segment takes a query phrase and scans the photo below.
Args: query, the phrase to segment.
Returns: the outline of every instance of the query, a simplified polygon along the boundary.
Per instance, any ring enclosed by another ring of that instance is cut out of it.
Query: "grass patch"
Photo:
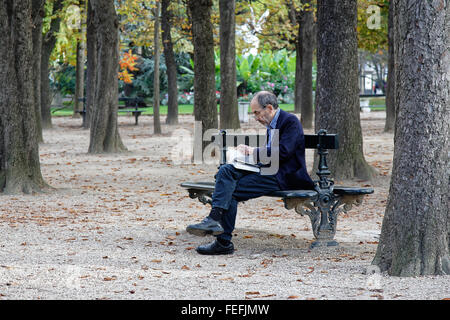
[[[70,106],[64,109],[52,108],[52,116],[73,116],[73,107]],[[193,105],[178,105],[178,114],[193,114],[194,110]],[[290,112],[294,111],[294,104],[281,104],[279,107],[285,111],[290,111]],[[143,110],[142,114],[147,115],[153,115],[153,107],[144,108],[139,110]],[[160,108],[160,115],[167,115],[168,110],[168,106],[162,105]],[[118,114],[123,115],[130,114],[127,112],[121,112],[119,108]],[[248,111],[251,112],[250,106]],[[219,111],[219,105],[218,107],[218,113]],[[133,108],[127,108],[128,110]]]

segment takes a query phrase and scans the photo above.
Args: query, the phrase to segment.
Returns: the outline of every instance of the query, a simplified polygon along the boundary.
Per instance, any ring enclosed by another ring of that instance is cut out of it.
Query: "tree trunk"
[[[162,36],[165,60],[167,70],[168,84],[168,112],[166,120],[166,124],[173,125],[178,124],[178,97],[177,74],[177,67],[174,54],[172,41],[171,34],[171,29],[170,20],[173,16],[172,12],[168,8],[171,0],[162,0],[161,16],[161,20]]]
[[[310,129],[313,125],[313,98],[312,93],[313,89],[312,74],[313,54],[315,41],[314,40],[314,24],[313,9],[311,6],[311,0],[307,0],[302,2],[305,4],[310,4],[300,14],[300,24],[298,40],[299,43],[298,48],[300,52],[300,60],[298,65],[300,68],[300,83],[301,87],[299,96],[301,109],[301,121],[303,128]]]
[[[40,168],[36,121],[36,115],[34,111],[33,80],[33,52],[32,29],[32,0],[26,0],[20,1],[0,0],[0,28],[2,35],[0,39],[0,60],[2,64],[0,71],[0,126],[0,190],[7,194],[28,193],[39,192],[48,187],[42,176]]]
[[[160,114],[159,110],[160,106],[160,60],[160,47],[159,43],[160,33],[160,24],[159,19],[161,8],[161,3],[156,1],[156,7],[154,11],[155,22],[154,27],[154,93],[153,100],[154,122],[154,134],[161,134]]]
[[[449,2],[433,1],[425,1],[405,2],[397,0],[394,3],[394,36],[397,42],[395,49],[396,72],[395,77],[397,119],[395,129],[393,166],[388,201],[383,221],[379,245],[373,263],[394,276],[410,276],[450,274],[449,241],[450,230],[448,154],[449,150],[450,122],[449,112],[450,102],[450,72],[449,68],[450,26],[450,6]]]
[[[295,78],[294,99],[294,112],[300,114],[301,112],[301,92],[302,88],[301,73],[301,62],[302,58],[301,53],[300,36],[298,34],[297,38],[296,47],[296,65]],[[300,32],[301,26],[299,26],[299,34]]]
[[[358,65],[356,24],[357,20],[357,0],[351,0],[343,2],[335,0],[326,1],[318,0],[318,7],[317,65],[318,69],[316,97],[315,126],[316,130],[326,129],[328,133],[337,133],[339,137],[339,150],[330,151],[329,166],[331,171],[336,179],[357,179],[369,180],[375,176],[375,170],[366,163],[363,153],[363,144],[359,110]]]
[[[32,21],[33,25],[32,28],[33,50],[33,80],[34,102],[34,109],[36,121],[36,128],[37,138],[38,142],[43,142],[42,128],[41,113],[41,66],[42,44],[42,31],[44,12],[44,0],[32,0]]]
[[[85,103],[86,109],[85,120],[82,126],[87,129],[91,127],[91,120],[93,111],[95,96],[96,85],[97,65],[97,24],[95,20],[95,15],[92,6],[92,0],[89,0],[88,3],[87,16],[86,35],[87,57],[86,82],[86,90]]]
[[[76,55],[76,63],[75,92],[74,99],[73,118],[80,118],[80,112],[83,108],[83,103],[82,99],[84,95],[83,93],[84,89],[84,45],[82,44],[82,40],[78,40],[77,44]]]
[[[76,55],[76,81],[74,103],[74,111],[73,116],[76,118],[81,117],[79,112],[83,110],[83,102],[82,100],[84,96],[84,79],[85,49],[86,43],[85,45],[84,37],[86,30],[84,18],[80,19],[80,28],[78,31],[78,35]],[[79,0],[80,11],[81,17],[84,17],[85,11],[85,0]]]
[[[43,36],[42,44],[41,63],[41,106],[42,128],[47,129],[52,128],[51,115],[51,109],[50,109],[52,97],[51,96],[49,78],[49,60],[54,47],[56,43],[56,35],[59,31],[60,27],[60,18],[57,16],[56,18],[52,19],[49,31]],[[63,7],[63,0],[56,0],[53,5],[52,15],[56,15]]]
[[[188,4],[192,22],[192,27],[194,50],[194,109],[195,121],[201,122],[202,128],[202,137],[206,130],[218,127],[217,112],[217,106],[215,92],[215,70],[214,53],[213,30],[211,19],[211,14],[212,0],[189,0]],[[202,146],[202,151],[209,142],[203,141]]]
[[[126,150],[119,135],[117,110],[118,108],[118,69],[119,63],[118,33],[119,21],[115,10],[114,3],[108,0],[93,0],[91,4],[98,22],[97,35],[98,42],[97,61],[96,91],[95,92],[93,116],[90,131],[90,140],[89,153],[106,153],[121,152]]]
[[[220,104],[220,128],[225,129],[236,129],[240,128],[238,113],[236,78],[236,61],[235,38],[235,0],[220,0],[219,4],[220,16],[220,73],[221,81]]]
[[[388,21],[388,70],[386,92],[386,97],[385,101],[386,105],[386,116],[384,132],[393,132],[395,124],[395,68],[394,53],[393,14],[393,7],[392,2],[389,6]]]

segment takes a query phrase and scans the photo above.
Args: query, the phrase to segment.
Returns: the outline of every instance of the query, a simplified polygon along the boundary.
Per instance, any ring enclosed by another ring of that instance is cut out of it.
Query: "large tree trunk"
[[[357,0],[350,0],[345,2],[334,0],[318,0],[318,7],[317,65],[318,69],[316,97],[315,126],[316,130],[326,129],[328,133],[337,133],[339,137],[339,150],[330,151],[329,164],[330,169],[336,179],[352,179],[356,178],[366,180],[373,178],[376,171],[366,163],[363,153],[363,144],[359,110],[358,65],[356,24],[357,20]]]
[[[215,92],[215,72],[214,53],[213,30],[211,19],[211,14],[212,0],[189,0],[188,4],[192,22],[192,27],[194,50],[194,113],[195,121],[201,122],[202,128],[202,137],[206,130],[218,127],[217,112],[217,106]],[[202,146],[202,151],[209,142],[203,141]]]
[[[394,53],[393,14],[393,5],[392,2],[389,6],[388,21],[388,70],[386,92],[386,116],[384,132],[393,132],[395,124],[395,68]]]
[[[41,63],[41,108],[42,124],[42,128],[47,129],[52,128],[51,115],[51,97],[49,77],[49,60],[54,47],[56,43],[56,35],[59,31],[60,27],[60,19],[57,15],[51,22],[49,31],[43,36],[42,44]],[[63,7],[63,0],[56,0],[53,5],[52,14],[53,15],[57,14]]]
[[[97,25],[95,19],[95,15],[92,6],[92,0],[88,0],[88,5],[87,11],[86,36],[87,58],[86,81],[86,90],[85,103],[86,109],[85,120],[82,126],[87,129],[90,128],[92,116],[95,97],[96,84],[97,66]]]
[[[168,113],[166,119],[166,124],[173,125],[178,124],[178,97],[177,74],[177,67],[174,54],[172,41],[171,34],[171,26],[170,21],[173,15],[171,11],[168,8],[171,0],[162,0],[161,17],[162,38],[163,42],[164,54],[167,71],[168,85]]]
[[[394,276],[409,276],[450,274],[449,244],[450,238],[449,183],[449,164],[448,160],[450,128],[450,72],[449,68],[450,60],[449,52],[450,44],[450,3],[441,1],[421,1],[407,2],[396,0],[394,4],[394,34],[397,44],[395,49],[396,73],[396,100],[397,116],[395,130],[393,167],[389,195],[381,232],[380,240],[373,263]]]
[[[160,47],[159,43],[160,35],[160,22],[159,20],[161,4],[158,0],[154,13],[155,20],[154,27],[154,89],[153,102],[154,130],[154,134],[161,134],[160,111],[159,113],[160,105],[160,59]]]
[[[313,9],[311,6],[311,0],[304,0],[302,4],[309,4],[300,14],[300,24],[298,39],[298,49],[300,53],[300,61],[296,63],[300,68],[300,85],[301,87],[299,95],[301,110],[301,121],[303,128],[310,129],[313,125],[313,89],[312,74],[313,54],[315,43],[314,39],[315,37],[315,29],[314,24]]]
[[[235,40],[235,0],[220,0],[219,4],[220,16],[220,72],[221,82],[220,105],[220,128],[225,129],[236,129],[240,128],[240,124],[238,114],[236,81],[236,63]]]
[[[126,149],[121,140],[118,129],[118,118],[117,114],[118,104],[118,68],[119,64],[118,43],[118,31],[119,21],[115,10],[114,3],[108,0],[93,0],[91,4],[98,22],[97,35],[98,42],[96,88],[94,102],[93,116],[90,131],[90,138],[89,153],[109,153],[125,151]]]
[[[43,180],[40,168],[33,90],[33,70],[32,13],[32,0],[26,0],[20,1],[0,0],[0,29],[2,33],[0,40],[0,59],[2,66],[0,72],[0,190],[8,194],[40,192],[49,186]]]
[[[44,0],[32,0],[32,21],[33,25],[32,29],[33,49],[33,80],[34,102],[34,109],[36,121],[36,128],[37,138],[38,142],[43,142],[42,126],[41,115],[41,64],[42,42],[43,37],[42,34],[43,18],[45,14],[44,11]]]

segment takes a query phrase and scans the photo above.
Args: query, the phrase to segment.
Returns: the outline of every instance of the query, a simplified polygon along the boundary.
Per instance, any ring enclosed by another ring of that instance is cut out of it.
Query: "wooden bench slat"
[[[236,147],[240,144],[244,144],[248,145],[252,147],[260,147],[264,145],[266,139],[266,135],[258,134],[234,133],[227,133],[226,138],[226,146],[231,147]],[[321,147],[325,149],[338,149],[339,147],[337,134],[328,134],[320,137],[317,134],[305,134],[305,148],[310,149],[318,149],[319,139],[321,139]],[[215,135],[212,137],[212,141],[217,143],[222,147],[222,135]]]
[[[276,191],[266,196],[284,198],[295,198],[308,199],[317,196],[317,191],[313,190],[286,190],[282,191]]]
[[[313,190],[285,190],[281,191],[276,191],[265,196],[284,198],[312,198],[317,195],[317,191]],[[373,188],[349,187],[335,186],[333,189],[333,193],[337,195],[362,195],[371,194],[374,192]],[[188,189],[200,190],[209,191],[213,192],[215,188],[215,182],[186,182],[181,184],[181,187]]]
[[[328,134],[325,136],[313,135],[306,134],[305,137],[305,148],[310,149],[318,149],[319,140],[319,136],[321,140],[321,147],[324,149],[338,149],[339,147],[337,134]]]
[[[375,193],[373,188],[364,188],[352,187],[348,187],[334,186],[333,191],[334,194],[341,195],[363,195]]]
[[[215,187],[215,183],[213,182],[186,182],[181,184],[182,187],[189,189],[208,190],[213,191]]]

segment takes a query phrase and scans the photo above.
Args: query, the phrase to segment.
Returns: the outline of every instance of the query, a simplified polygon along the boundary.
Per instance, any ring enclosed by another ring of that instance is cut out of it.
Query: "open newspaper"
[[[252,155],[246,155],[234,148],[229,148],[227,152],[227,163],[231,164],[237,169],[249,171],[254,172],[260,172],[260,167],[255,163]]]

